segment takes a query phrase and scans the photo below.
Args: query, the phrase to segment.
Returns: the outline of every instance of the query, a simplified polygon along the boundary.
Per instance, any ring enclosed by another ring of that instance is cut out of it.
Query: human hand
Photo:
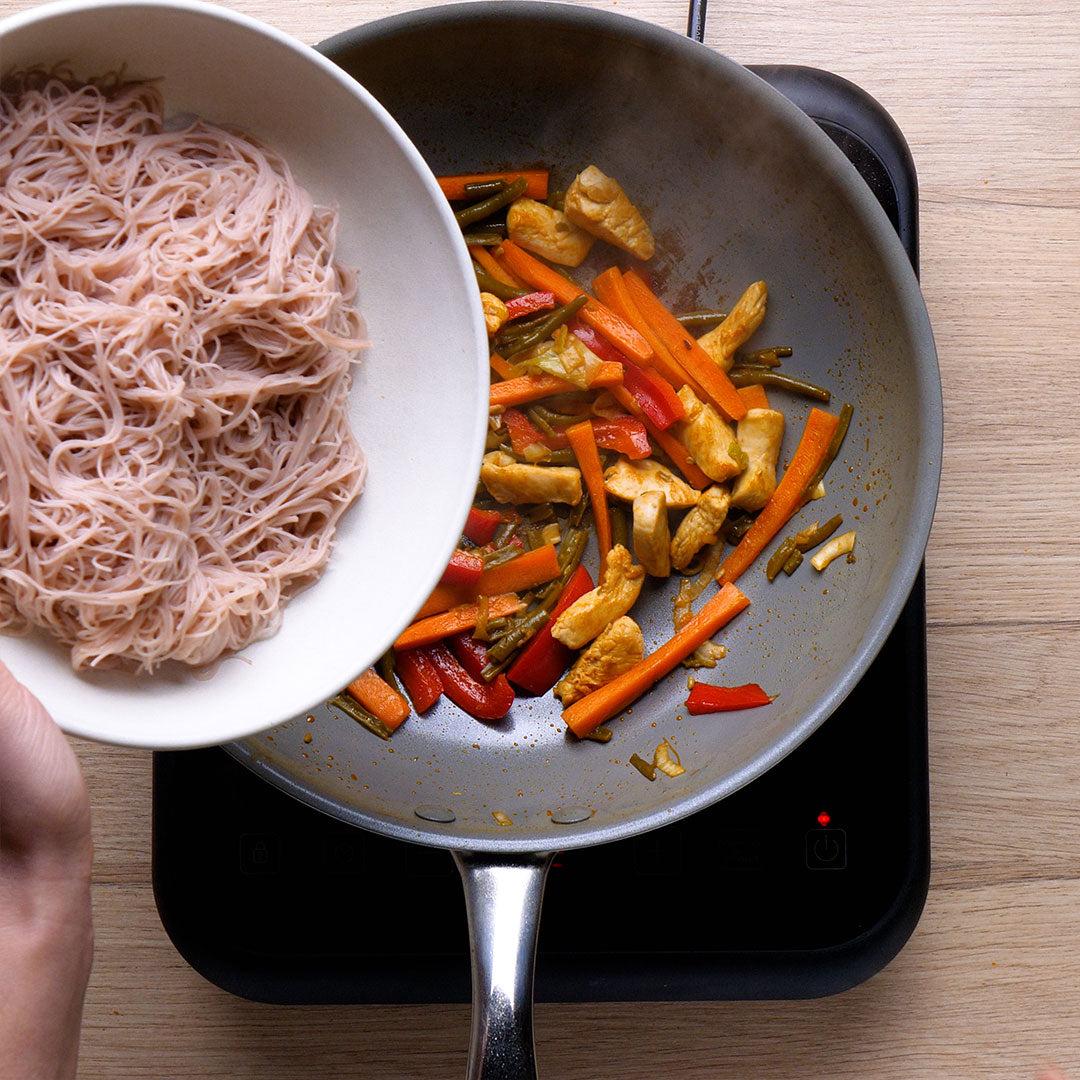
[[[78,762],[67,740],[40,703],[0,662],[0,968],[4,973],[0,1002],[0,1074],[7,1080],[68,1080],[75,1076],[82,1005],[91,965],[92,939],[89,880],[92,859],[89,800]]]

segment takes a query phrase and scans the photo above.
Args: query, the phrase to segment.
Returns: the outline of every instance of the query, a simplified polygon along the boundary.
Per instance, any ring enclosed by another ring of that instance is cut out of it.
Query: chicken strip
[[[513,456],[502,451],[493,451],[484,456],[479,477],[490,494],[499,502],[523,503],[559,502],[577,506],[582,497],[581,473],[577,468],[565,466],[545,466],[519,463]]]
[[[731,502],[731,494],[725,486],[715,485],[702,493],[698,503],[681,521],[671,542],[671,562],[674,568],[681,570],[687,567],[702,547],[716,543]]]
[[[785,423],[784,415],[775,409],[750,409],[744,418],[738,421],[737,431],[739,444],[747,456],[747,467],[734,484],[731,500],[733,506],[751,512],[761,509],[774,492],[777,485],[776,468],[783,438]]]
[[[655,577],[668,577],[671,571],[670,552],[670,530],[668,521],[666,496],[663,491],[645,491],[633,500],[633,543],[635,556],[648,574]]]
[[[512,204],[507,213],[507,231],[510,238],[520,246],[557,264],[576,268],[587,257],[595,238],[574,223],[561,211],[529,198],[521,198]]]
[[[685,410],[685,418],[672,425],[672,431],[689,453],[696,464],[711,479],[719,483],[727,480],[741,472],[747,464],[746,456],[737,440],[736,433],[711,404],[701,401],[689,386],[684,386],[677,392]]]
[[[622,616],[609,625],[579,657],[565,677],[555,686],[555,693],[566,707],[633,667],[644,657],[643,635],[637,623],[628,616]]]
[[[726,371],[732,367],[736,350],[744,344],[759,327],[764,318],[766,310],[767,288],[764,281],[758,281],[748,287],[722,322],[713,329],[698,339],[698,344]]]
[[[617,545],[609,551],[600,585],[577,599],[561,614],[551,627],[552,636],[572,649],[580,649],[599,635],[605,628],[632,608],[640,593],[644,579],[644,571],[641,566],[633,564],[629,551],[621,545]]]
[[[620,457],[615,464],[608,467],[604,473],[604,486],[608,494],[632,503],[641,493],[648,491],[659,491],[664,493],[667,507],[679,509],[695,505],[700,494],[658,461],[650,459],[632,460]]]
[[[568,188],[564,202],[564,212],[572,222],[603,240],[644,260],[651,258],[655,251],[655,243],[651,232],[643,217],[627,196],[617,181],[607,176],[596,166],[590,165],[577,176]]]

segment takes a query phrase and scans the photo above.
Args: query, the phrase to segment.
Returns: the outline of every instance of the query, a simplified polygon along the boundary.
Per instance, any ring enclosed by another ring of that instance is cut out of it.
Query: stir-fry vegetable
[[[848,404],[837,415],[812,407],[793,458],[777,479],[788,403],[805,412],[804,397],[828,402],[833,391],[780,368],[794,353],[789,345],[741,351],[764,321],[768,292],[765,281],[752,282],[729,308],[679,314],[641,268],[613,260],[584,287],[548,262],[571,267],[611,245],[642,260],[651,257],[655,245],[645,217],[617,181],[590,166],[560,195],[549,197],[547,172],[513,170],[440,179],[468,242],[490,344],[489,424],[480,481],[461,539],[438,585],[376,670],[365,672],[331,703],[381,737],[389,738],[411,708],[424,713],[444,696],[476,720],[499,721],[513,708],[516,692],[560,697],[567,729],[582,740],[607,741],[614,735],[605,725],[678,666],[714,667],[729,656],[728,647],[711,639],[751,603],[733,582],[759,558],[790,519],[823,490],[822,479],[841,448],[853,411]],[[854,532],[831,538],[842,522],[840,514],[790,535],[773,550],[764,568],[770,580],[795,571],[805,554],[822,567],[853,546]],[[759,707],[773,700],[756,684],[721,686],[695,682],[685,703],[691,715]],[[642,592],[668,587],[674,599],[672,636],[649,645],[635,610]],[[677,777],[686,771],[666,738],[648,760],[634,753],[629,760],[643,775]]]

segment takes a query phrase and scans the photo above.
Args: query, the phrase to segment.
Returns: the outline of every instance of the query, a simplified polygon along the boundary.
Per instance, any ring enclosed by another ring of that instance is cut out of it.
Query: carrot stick
[[[488,273],[503,284],[513,287],[521,287],[522,283],[507,271],[492,255],[483,245],[469,245],[468,250],[473,259]]]
[[[730,379],[655,295],[641,277],[632,269],[623,274],[628,291],[646,320],[682,366],[701,386],[708,398],[730,418],[736,421],[746,415],[746,407]]]
[[[499,375],[500,379],[505,380],[510,379],[514,377],[511,365],[501,355],[494,353],[489,358],[489,366]]]
[[[491,407],[510,407],[555,395],[580,390],[578,386],[557,376],[543,374],[519,376],[492,384],[489,391],[489,403]],[[623,370],[622,365],[614,362],[603,362],[589,388],[609,388],[621,385]]]
[[[497,180],[504,180],[511,183],[521,177],[525,177],[527,181],[525,193],[528,197],[541,201],[546,200],[548,196],[548,170],[524,170],[442,176],[436,178],[439,185],[448,200],[462,200],[470,197],[464,188],[468,184],[489,182]]]
[[[698,490],[703,490],[714,483],[693,461],[685,448],[669,431],[659,429],[643,412],[637,402],[623,386],[613,386],[608,390],[622,406],[643,422],[652,439],[661,446],[676,467],[691,486]]]
[[[623,710],[749,605],[749,599],[731,583],[727,583],[702,606],[675,635],[623,674],[569,706],[562,714],[563,719],[578,737],[585,737],[606,720]]]
[[[716,574],[718,582],[733,582],[746,570],[802,504],[806,485],[823,458],[838,424],[838,417],[813,407],[810,412],[801,438],[794,455],[781,481],[737,546],[727,557]]]
[[[593,279],[593,289],[599,299],[627,321],[648,341],[654,352],[652,365],[665,379],[676,387],[689,384],[698,397],[703,397],[703,392],[696,381],[691,377],[655,332],[643,315],[629,292],[618,267],[612,266]]]
[[[405,629],[394,643],[394,649],[399,650],[430,644],[456,633],[476,627],[480,612],[476,603],[459,605],[443,612],[415,622]],[[492,619],[506,616],[520,611],[526,604],[513,593],[491,597],[488,606],[488,617]]]
[[[566,429],[566,435],[577,459],[591,502],[596,528],[601,569],[605,564],[612,545],[612,528],[604,483],[603,472],[591,420],[585,420]]]
[[[752,384],[748,386],[737,388],[737,392],[742,399],[748,410],[753,408],[764,409],[770,408],[766,390],[761,384]]]
[[[489,596],[524,591],[552,580],[560,575],[556,546],[552,544],[546,544],[484,571],[476,588],[477,594]]]
[[[567,278],[551,269],[508,239],[499,246],[501,260],[508,269],[534,289],[553,292],[561,303],[566,304],[585,292]],[[591,326],[614,346],[639,363],[647,364],[652,360],[653,350],[643,336],[623,318],[591,296],[577,316]]]
[[[409,703],[403,696],[373,670],[368,669],[350,683],[346,689],[349,695],[385,725],[391,731],[396,730],[410,714],[411,710]]]
[[[480,596],[489,596],[524,591],[554,579],[560,572],[556,549],[553,544],[547,544],[484,571],[476,585],[470,587],[437,584],[415,618],[419,620],[461,605],[472,603]]]

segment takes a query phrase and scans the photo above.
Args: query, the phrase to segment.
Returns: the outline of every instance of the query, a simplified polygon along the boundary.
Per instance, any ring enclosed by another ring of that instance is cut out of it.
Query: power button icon
[[[847,840],[845,830],[836,828],[810,829],[806,835],[805,852],[807,868],[817,870],[837,870],[847,868]]]

